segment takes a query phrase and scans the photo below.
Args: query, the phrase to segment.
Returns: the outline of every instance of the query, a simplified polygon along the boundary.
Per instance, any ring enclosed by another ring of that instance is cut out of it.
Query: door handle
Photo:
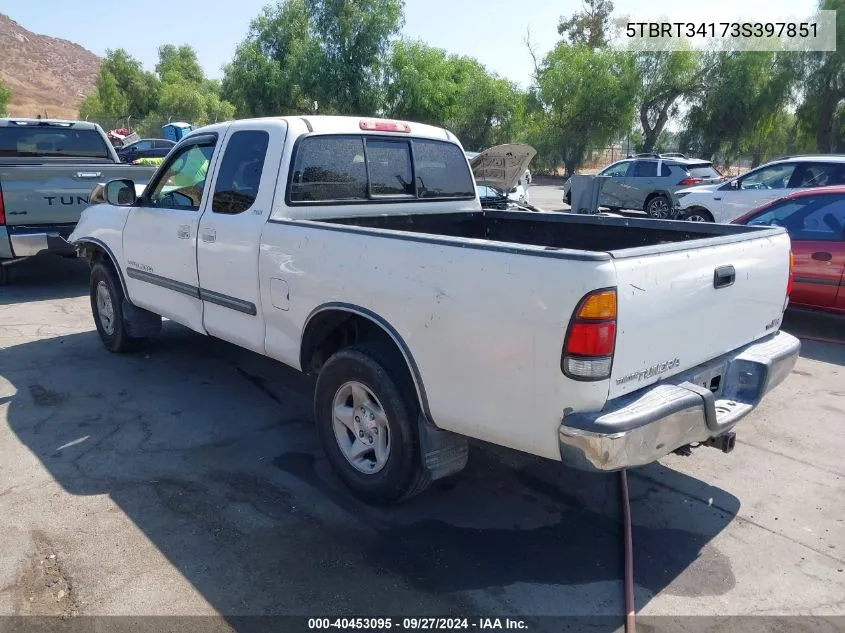
[[[812,259],[818,261],[829,262],[832,258],[832,254],[828,252],[816,252],[812,254]]]
[[[715,289],[719,289],[733,285],[736,275],[734,267],[730,264],[725,266],[720,266],[714,270],[714,276],[713,285]]]
[[[90,172],[78,171],[76,174],[76,179],[94,179],[98,178],[102,176],[102,172]]]
[[[182,239],[190,239],[191,232],[190,229],[190,225],[180,225],[177,229],[177,238]]]
[[[211,243],[216,242],[216,230],[212,228],[207,228],[202,231],[201,238],[203,242]]]

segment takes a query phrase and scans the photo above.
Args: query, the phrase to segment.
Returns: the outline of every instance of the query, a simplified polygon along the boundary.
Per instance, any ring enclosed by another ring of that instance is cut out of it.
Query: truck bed
[[[654,252],[667,252],[690,247],[684,242],[707,239],[707,246],[745,239],[749,233],[759,233],[760,227],[621,218],[560,213],[540,213],[486,210],[488,211],[435,214],[400,214],[322,219],[317,222],[479,240],[544,247],[548,250],[568,250],[610,252],[616,256],[638,256]]]

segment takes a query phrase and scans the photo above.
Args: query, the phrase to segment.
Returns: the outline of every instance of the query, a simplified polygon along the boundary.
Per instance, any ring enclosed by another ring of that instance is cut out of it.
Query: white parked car
[[[330,465],[353,492],[370,503],[394,503],[422,490],[432,481],[460,470],[466,462],[471,437],[582,468],[603,471],[643,465],[693,443],[733,449],[735,425],[790,373],[799,352],[798,340],[779,330],[790,276],[789,237],[783,228],[673,223],[564,214],[482,210],[467,159],[453,134],[424,124],[346,117],[295,116],[219,123],[193,131],[177,144],[139,197],[131,180],[110,181],[103,190],[107,202],[87,208],[69,239],[91,264],[90,303],[100,341],[112,352],[130,352],[159,331],[163,317],[317,376],[314,405],[316,430]]]
[[[825,155],[808,155],[787,157],[768,163],[722,184],[704,185],[683,189],[676,192],[676,219],[705,222],[729,223],[754,209],[794,191],[821,186],[845,184],[845,156]]]

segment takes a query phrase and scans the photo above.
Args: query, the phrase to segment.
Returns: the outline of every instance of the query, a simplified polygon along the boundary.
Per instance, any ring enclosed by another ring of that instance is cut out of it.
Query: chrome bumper
[[[648,464],[685,445],[706,440],[726,433],[743,417],[756,407],[764,395],[787,377],[796,363],[800,350],[800,341],[785,332],[779,332],[660,383],[610,401],[601,412],[565,414],[559,429],[559,442],[562,461],[567,465],[585,470],[610,471]],[[717,375],[721,384],[714,392],[708,387]]]
[[[53,253],[72,253],[74,249],[63,237],[59,230],[42,230],[44,231],[9,232],[9,240],[13,257],[18,258],[33,256],[48,252]]]

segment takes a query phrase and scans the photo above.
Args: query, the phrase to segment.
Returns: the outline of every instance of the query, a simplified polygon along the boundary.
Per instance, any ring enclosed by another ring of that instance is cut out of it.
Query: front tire
[[[424,490],[430,482],[421,464],[417,424],[419,409],[411,386],[405,378],[407,371],[393,350],[379,345],[363,344],[341,350],[330,357],[319,373],[315,394],[315,418],[322,447],[331,466],[350,490],[363,501],[377,505],[395,504]]]
[[[115,353],[125,353],[136,349],[147,339],[131,337],[128,333],[123,317],[123,307],[124,295],[113,268],[99,261],[92,266],[90,277],[90,299],[92,312],[97,330],[102,342],[109,351]]]
[[[667,196],[662,194],[658,194],[651,198],[646,205],[646,209],[645,210],[649,217],[656,219],[667,219],[671,213],[672,207],[671,202]]]

